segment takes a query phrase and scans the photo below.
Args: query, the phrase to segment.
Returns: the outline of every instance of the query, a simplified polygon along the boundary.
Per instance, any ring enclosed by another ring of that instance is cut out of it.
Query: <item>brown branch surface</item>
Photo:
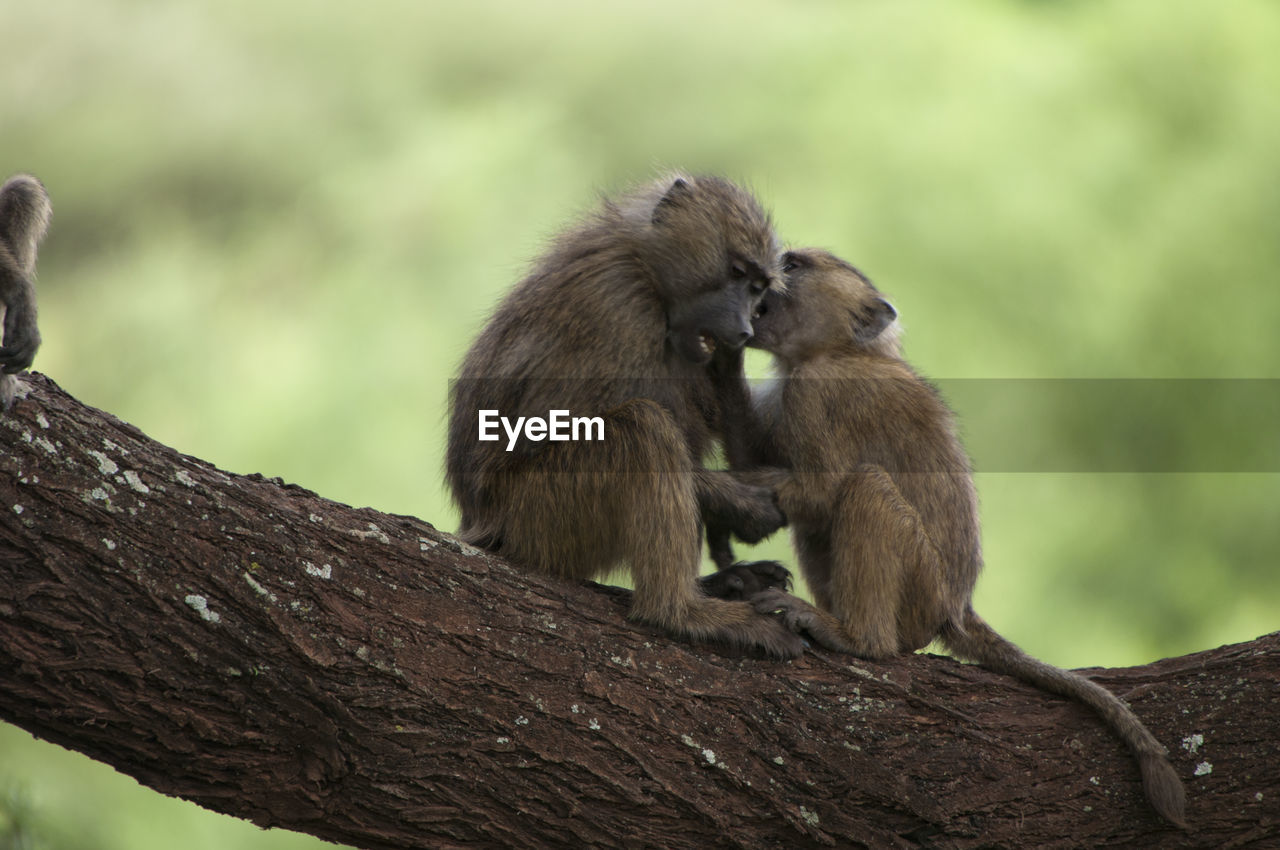
[[[1280,830],[1280,635],[1132,669],[1090,671],[1100,682],[1121,694],[1168,747],[1188,789],[1190,831],[1168,829],[1146,807],[1130,755],[1088,711],[983,670],[926,654],[880,665],[817,652],[791,664],[727,656],[709,647],[684,645],[625,621],[626,592],[563,583],[523,573],[418,520],[334,503],[295,486],[227,473],[154,442],[126,423],[77,402],[44,377],[29,376],[26,396],[0,426],[0,718],[110,764],[158,791],[267,826],[282,826],[365,848],[485,846],[703,847],[1275,847]]]

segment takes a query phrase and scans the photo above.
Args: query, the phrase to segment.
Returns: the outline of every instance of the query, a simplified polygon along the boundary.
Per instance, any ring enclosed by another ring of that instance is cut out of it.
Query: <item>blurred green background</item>
[[[54,225],[39,258],[43,347],[35,365],[84,401],[115,413],[160,440],[236,472],[278,475],[345,502],[457,524],[441,478],[446,383],[488,311],[556,229],[608,192],[672,166],[725,173],[756,188],[790,242],[830,247],[865,269],[900,308],[910,359],[931,378],[1280,378],[1280,11],[1273,2],[843,2],[455,3],[391,2],[322,6],[290,0],[152,3],[135,0],[45,0],[8,4],[0,17],[0,172],[31,171],[44,179],[55,201]],[[1275,466],[1238,474],[984,472],[979,475],[988,566],[976,605],[996,626],[1031,652],[1062,665],[1126,665],[1248,639],[1280,627],[1280,479]],[[321,843],[204,812],[7,726],[0,729],[0,848],[303,848]],[[987,404],[946,380],[979,464],[1006,439],[1034,437],[1051,446],[1105,444],[1116,411],[1104,405],[1069,422]],[[1234,443],[1233,418],[1190,423],[1182,445]],[[1247,416],[1248,442],[1268,441],[1276,421]],[[781,537],[763,550],[790,559]]]

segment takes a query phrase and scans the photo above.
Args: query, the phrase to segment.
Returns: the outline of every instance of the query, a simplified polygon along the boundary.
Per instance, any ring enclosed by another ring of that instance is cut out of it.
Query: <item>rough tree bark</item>
[[[791,664],[728,656],[710,647],[684,645],[625,621],[626,592],[532,577],[417,520],[329,502],[302,488],[228,473],[156,443],[129,425],[77,402],[42,376],[29,376],[27,395],[0,425],[0,715],[37,735],[109,763],[154,789],[239,817],[366,848],[517,846],[1275,847],[1280,826],[1280,635],[1132,669],[1090,672],[1127,699],[1169,749],[1189,789],[1189,832],[1167,828],[1145,806],[1135,765],[1121,745],[1087,711],[981,669],[925,654],[882,665],[817,652]]]

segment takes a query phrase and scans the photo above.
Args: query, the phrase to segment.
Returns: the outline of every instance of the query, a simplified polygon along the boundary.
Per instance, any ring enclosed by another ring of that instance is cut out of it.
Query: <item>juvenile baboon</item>
[[[873,660],[918,650],[938,637],[955,655],[1083,703],[1097,711],[1136,754],[1149,803],[1169,822],[1184,826],[1185,792],[1164,748],[1121,700],[1092,681],[1030,657],[996,632],[972,610],[971,595],[982,563],[976,497],[967,456],[957,436],[953,416],[935,390],[900,358],[895,310],[856,269],[828,253],[804,249],[783,255],[787,290],[768,293],[762,304],[752,344],[773,353],[780,378],[760,400],[758,421],[740,417],[748,431],[728,441],[734,463],[769,463],[792,469],[791,479],[779,486],[778,501],[789,519],[800,565],[819,607],[772,589],[753,598],[759,612],[780,612],[790,628],[808,633],[819,645]]]
[[[33,282],[38,244],[46,232],[51,212],[48,196],[41,182],[29,175],[21,174],[8,179],[0,189],[0,304],[3,308],[3,336],[0,348],[0,407],[7,411],[12,404],[17,383],[12,375],[30,367],[41,341],[36,322],[36,301]]]
[[[722,642],[789,658],[802,652],[803,641],[776,618],[756,613],[750,604],[709,598],[699,586],[701,518],[730,527],[743,540],[754,541],[776,530],[784,520],[769,489],[745,484],[727,472],[705,470],[700,463],[722,425],[709,365],[716,352],[740,347],[751,335],[751,317],[766,290],[780,285],[779,251],[769,219],[752,195],[722,178],[679,176],[662,180],[603,206],[593,217],[563,233],[496,310],[466,356],[451,390],[447,478],[462,515],[460,536],[534,570],[569,579],[588,579],[626,565],[636,584],[631,616],[681,637]],[[603,440],[551,442],[528,434],[514,445],[477,439],[479,410],[492,410],[512,421],[557,410],[603,419]],[[749,584],[759,577],[748,565],[741,576]]]

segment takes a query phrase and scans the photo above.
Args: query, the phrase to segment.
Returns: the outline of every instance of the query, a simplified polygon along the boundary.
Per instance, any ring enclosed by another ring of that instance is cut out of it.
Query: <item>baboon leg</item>
[[[540,571],[576,580],[598,576],[623,563],[631,569],[635,590],[631,616],[681,637],[721,642],[783,658],[796,657],[803,649],[802,641],[775,620],[757,614],[749,604],[707,598],[697,584],[701,558],[701,532],[693,466],[682,434],[667,411],[652,401],[636,398],[605,415],[605,441],[554,444],[502,478],[500,485],[508,489],[500,503],[510,506],[499,533],[501,554]]]
[[[634,437],[622,437],[635,453],[627,460],[632,470],[670,470],[659,472],[631,472],[625,492],[632,503],[615,515],[630,519],[616,530],[635,583],[635,594],[631,616],[686,638],[720,642],[782,658],[797,657],[803,649],[803,642],[776,620],[758,615],[748,603],[707,598],[698,586],[701,540],[695,477],[683,436],[668,413],[653,402],[635,401],[622,406],[634,412]]]
[[[507,558],[549,575],[576,580],[601,577],[624,564],[635,570],[633,554],[639,549],[658,547],[681,526],[692,526],[696,537],[697,510],[690,478],[690,461],[681,443],[671,443],[675,427],[669,415],[653,401],[635,399],[609,411],[603,416],[605,440],[543,444],[542,450],[494,478],[495,494],[486,501],[497,507],[468,527],[500,542],[495,550]],[[667,574],[675,576],[686,570],[696,577],[698,564],[672,558],[665,561]]]
[[[904,499],[890,475],[881,466],[863,465],[851,475],[832,512],[830,610],[842,622],[859,655],[869,658],[885,658],[922,647],[935,637],[944,619],[938,557],[916,510]]]
[[[816,605],[826,611],[832,610],[832,604],[830,588],[831,564],[831,543],[829,534],[824,531],[795,530],[792,536],[793,546],[803,576]]]
[[[833,651],[858,654],[860,647],[855,644],[842,623],[832,615],[832,541],[826,529],[817,530],[803,526],[793,530],[793,541],[799,565],[817,605],[812,605],[779,589],[767,589],[749,599],[759,612],[777,616],[792,631],[806,635],[820,646]]]

